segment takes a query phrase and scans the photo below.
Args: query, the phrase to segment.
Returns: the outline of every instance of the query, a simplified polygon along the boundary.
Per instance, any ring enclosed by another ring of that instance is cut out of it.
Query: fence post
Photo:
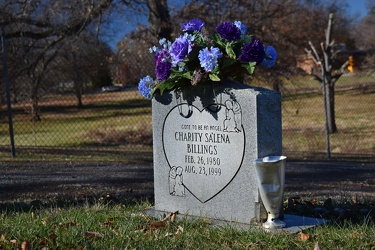
[[[11,98],[10,95],[10,85],[8,73],[7,61],[7,57],[6,52],[7,52],[6,47],[5,32],[2,26],[0,29],[2,45],[3,59],[3,74],[6,87],[7,108],[8,110],[9,131],[11,147],[11,154],[13,158],[16,156],[14,141],[13,123],[12,118]]]
[[[327,92],[327,87],[326,76],[325,63],[323,60],[322,69],[322,83],[324,99],[324,105],[325,123],[325,127],[326,143],[327,159],[329,159],[331,158],[330,141],[330,135],[328,121],[328,106],[327,97],[328,99]]]

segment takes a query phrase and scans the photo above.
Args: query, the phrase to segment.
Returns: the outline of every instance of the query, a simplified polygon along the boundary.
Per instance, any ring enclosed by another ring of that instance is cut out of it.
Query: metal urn
[[[280,220],[279,217],[280,211],[282,207],[283,202],[285,179],[285,166],[286,156],[266,156],[268,157],[261,158],[254,161],[254,165],[256,169],[257,176],[260,195],[268,215],[267,217],[267,221],[263,223],[263,227],[267,229],[276,229],[285,227],[286,223]]]

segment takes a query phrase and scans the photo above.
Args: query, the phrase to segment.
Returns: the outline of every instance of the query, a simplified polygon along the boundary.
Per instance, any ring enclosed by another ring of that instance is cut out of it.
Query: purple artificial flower
[[[214,70],[218,63],[218,58],[220,58],[222,57],[222,53],[220,52],[219,48],[212,47],[210,48],[205,48],[199,51],[198,59],[199,57],[201,67],[205,69],[206,72],[210,72]]]
[[[270,68],[274,66],[276,61],[277,55],[277,53],[273,46],[267,46],[266,50],[265,51],[265,57],[263,61],[262,62],[262,66],[267,67],[265,68]]]
[[[241,31],[235,24],[228,22],[223,22],[223,23],[216,27],[216,31],[221,37],[221,38],[225,39],[229,41],[233,41],[238,40],[241,38]]]
[[[201,31],[205,23],[202,21],[198,19],[193,19],[187,22],[188,23],[183,23],[182,26],[183,31]]]
[[[175,66],[180,62],[183,61],[186,56],[191,52],[192,48],[190,42],[189,37],[185,35],[183,35],[176,39],[174,43],[171,46],[169,52],[171,56],[172,61],[172,65]]]
[[[148,99],[151,99],[152,85],[154,84],[154,80],[149,76],[145,76],[147,77],[141,78],[139,83],[138,85],[138,89],[141,94]]]
[[[158,80],[160,82],[167,79],[170,75],[172,65],[168,59],[170,56],[168,50],[164,49],[160,50],[155,54],[154,63],[155,61],[155,73]]]
[[[159,82],[163,81],[169,78],[171,71],[172,65],[169,61],[165,60],[163,60],[161,61],[156,63],[155,71],[156,75],[156,76]]]
[[[265,52],[263,44],[257,39],[255,39],[250,43],[246,43],[242,49],[242,53],[239,55],[238,59],[242,61],[249,62],[255,62],[258,64],[262,63],[265,57]]]
[[[168,50],[164,49],[158,49],[155,54],[154,59],[155,66],[159,61],[160,61],[164,59],[166,59],[170,57],[169,52]]]

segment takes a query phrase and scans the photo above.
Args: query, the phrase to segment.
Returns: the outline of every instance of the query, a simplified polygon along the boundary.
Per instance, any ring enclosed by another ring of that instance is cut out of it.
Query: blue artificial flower
[[[172,63],[173,67],[177,65],[180,62],[184,60],[187,55],[191,52],[192,48],[190,43],[191,39],[191,37],[187,35],[183,35],[181,36],[174,41],[169,50],[170,56],[171,54]]]
[[[240,39],[241,37],[241,31],[235,24],[228,22],[223,22],[223,23],[216,27],[216,31],[221,37],[221,38],[225,39],[229,41],[235,41]]]
[[[241,21],[235,21],[234,24],[236,27],[240,29],[242,35],[246,34],[247,32],[247,28],[244,24],[243,25]]]
[[[255,62],[258,64],[262,63],[265,57],[265,52],[263,44],[257,39],[255,39],[251,42],[246,43],[242,49],[242,53],[238,56],[238,59],[245,62]]]
[[[156,46],[152,46],[154,47],[149,48],[149,52],[152,53],[158,52],[159,48],[156,47]]]
[[[171,42],[166,39],[167,38],[163,38],[159,40],[159,43],[163,49],[169,49],[171,45]]]
[[[187,22],[188,23],[183,23],[182,26],[183,31],[201,31],[205,23],[198,19],[193,19]]]
[[[266,56],[262,62],[262,66],[267,67],[265,68],[270,68],[274,66],[277,58],[277,53],[273,46],[267,46],[266,50],[265,51]]]
[[[193,86],[208,81],[219,81],[221,76],[234,77],[240,79],[246,74],[251,75],[254,71],[254,67],[260,65],[269,68],[275,65],[277,56],[276,50],[271,46],[264,46],[261,42],[253,36],[247,34],[248,28],[240,21],[228,22],[224,22],[216,27],[216,32],[212,37],[204,27],[205,23],[198,19],[192,19],[182,25],[183,33],[172,42],[164,38],[159,40],[159,45],[154,46],[149,49],[151,53],[154,53],[155,73],[156,78],[155,80],[148,76],[140,80],[138,88],[141,94],[147,98],[151,99],[153,91],[158,89],[162,93],[167,90],[170,90],[188,85],[188,78]]]
[[[203,49],[199,51],[198,59],[199,57],[201,67],[205,69],[206,72],[210,72],[214,70],[218,63],[218,58],[222,58],[222,54],[219,49],[214,47],[208,48],[207,47]]]
[[[141,79],[138,85],[138,89],[141,94],[148,99],[151,99],[151,94],[152,90],[151,86],[155,83],[154,82],[153,78],[148,75],[147,76]]]

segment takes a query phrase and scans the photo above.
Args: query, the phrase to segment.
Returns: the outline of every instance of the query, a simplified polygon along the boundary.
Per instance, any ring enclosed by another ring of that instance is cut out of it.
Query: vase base
[[[282,228],[286,226],[286,223],[278,219],[274,219],[272,220],[268,220],[267,222],[263,223],[263,227],[267,229],[277,229]]]

